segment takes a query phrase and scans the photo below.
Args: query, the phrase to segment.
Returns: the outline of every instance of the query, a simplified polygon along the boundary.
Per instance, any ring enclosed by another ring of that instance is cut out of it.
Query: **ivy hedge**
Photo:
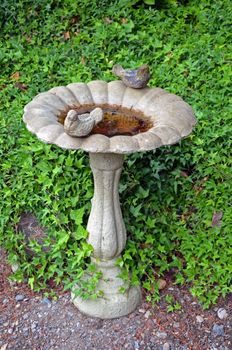
[[[32,288],[37,290],[48,286],[51,280],[69,289],[75,283],[79,282],[86,267],[93,277],[89,285],[80,284],[83,296],[94,295],[94,287],[99,277],[88,260],[92,249],[86,242],[87,233],[85,229],[90,209],[90,200],[93,194],[93,182],[87,155],[79,151],[64,151],[55,146],[43,144],[27,131],[22,121],[23,108],[36,94],[58,85],[66,85],[71,82],[99,79],[112,80],[112,67],[116,62],[131,68],[148,62],[152,72],[151,86],[158,86],[183,97],[194,109],[198,123],[191,136],[172,147],[163,147],[154,152],[140,153],[127,156],[120,186],[120,195],[128,236],[127,245],[119,264],[125,267],[125,279],[128,270],[132,270],[131,283],[141,281],[148,294],[148,299],[155,301],[159,298],[157,279],[171,270],[178,284],[188,283],[191,292],[205,308],[216,301],[219,296],[225,296],[231,291],[232,261],[232,224],[231,191],[232,187],[231,126],[232,119],[229,107],[229,96],[231,92],[230,0],[192,2],[188,1],[142,1],[32,0],[2,0],[0,6],[0,196],[0,244],[8,250],[10,263],[18,263],[20,267],[14,277],[20,281],[26,276]],[[35,242],[30,243],[35,256],[27,256],[22,234],[16,232],[21,213],[33,212],[48,229],[47,245],[50,249],[45,251]]]

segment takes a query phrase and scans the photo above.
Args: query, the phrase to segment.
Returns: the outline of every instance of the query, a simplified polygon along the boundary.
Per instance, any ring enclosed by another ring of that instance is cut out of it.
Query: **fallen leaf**
[[[82,56],[81,58],[81,62],[84,66],[86,62],[85,57]]]
[[[125,18],[122,18],[121,21],[122,24],[125,24],[129,21]]]
[[[0,85],[0,91],[6,88],[7,87],[4,83],[1,87]]]
[[[26,35],[25,38],[28,43],[31,43],[31,37],[30,37]]]
[[[14,84],[14,86],[22,91],[26,91],[28,87],[26,86],[28,85],[18,82]]]
[[[14,73],[9,77],[12,79],[18,81],[20,77],[20,72],[18,71]]]
[[[186,178],[188,177],[188,176],[187,172],[183,171],[181,171],[181,175]]]
[[[63,33],[64,39],[65,40],[69,40],[70,38],[70,33],[71,32],[67,31]]]
[[[79,35],[80,31],[79,29],[75,31],[74,34],[75,36]]]
[[[106,17],[105,16],[104,21],[106,24],[110,24],[114,21],[112,20],[108,17]]]
[[[217,212],[214,212],[212,219],[212,227],[217,226],[221,226],[221,222],[220,221],[223,215],[223,212],[221,211]]]
[[[75,23],[79,22],[80,18],[77,14],[76,16],[74,16],[70,19],[70,23],[73,24],[77,24]]]

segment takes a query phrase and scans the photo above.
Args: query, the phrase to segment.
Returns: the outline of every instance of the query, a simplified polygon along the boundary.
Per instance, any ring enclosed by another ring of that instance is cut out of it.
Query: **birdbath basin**
[[[54,144],[64,149],[80,149],[89,153],[90,163],[94,178],[94,194],[91,211],[87,226],[89,234],[88,241],[94,248],[92,259],[102,273],[102,277],[97,287],[104,293],[102,298],[85,300],[72,294],[73,301],[80,311],[90,316],[105,318],[114,318],[122,316],[134,311],[141,301],[141,295],[140,288],[136,286],[129,286],[118,276],[122,270],[115,264],[126,244],[126,230],[122,216],[119,199],[118,186],[123,164],[124,154],[153,150],[161,146],[174,144],[184,137],[191,133],[196,121],[191,107],[179,97],[160,88],[151,88],[135,89],[128,87],[121,81],[108,82],[98,80],[87,83],[73,83],[66,86],[55,87],[47,92],[41,93],[25,106],[23,119],[29,131],[36,135],[40,140],[46,143]],[[63,124],[68,111],[72,109],[85,113],[90,111],[97,107],[103,108],[104,114],[104,120],[93,129],[90,135],[85,137],[72,137],[65,133]],[[122,286],[126,293],[118,291]]]

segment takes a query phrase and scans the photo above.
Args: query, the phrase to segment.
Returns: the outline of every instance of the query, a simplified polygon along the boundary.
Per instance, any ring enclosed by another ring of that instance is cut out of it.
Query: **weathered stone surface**
[[[71,90],[71,91],[74,95],[79,103],[80,104],[91,104],[93,103],[93,99],[89,88],[86,83],[72,83],[68,85],[67,88]]]
[[[150,75],[149,66],[145,64],[140,67],[136,69],[124,69],[121,65],[117,64],[113,66],[112,72],[122,80],[125,85],[131,88],[136,89],[141,89],[146,87],[148,82],[150,78]]]
[[[93,258],[98,270],[102,272],[102,278],[96,288],[104,293],[104,297],[96,300],[83,300],[72,295],[74,304],[84,313],[91,316],[103,318],[116,318],[130,313],[140,304],[141,294],[139,287],[130,287],[118,276],[121,272],[120,268],[115,266],[116,260],[120,255],[125,246],[126,240],[126,231],[121,212],[118,191],[118,185],[122,168],[124,154],[155,149],[163,145],[168,145],[178,142],[183,136],[187,136],[196,122],[190,107],[179,97],[159,88],[146,88],[139,90],[128,88],[121,82],[117,81],[107,83],[103,81],[92,81],[87,84],[81,83],[70,84],[66,87],[55,87],[48,92],[40,94],[36,97],[25,107],[24,120],[29,130],[36,134],[38,138],[47,143],[53,143],[63,148],[74,149],[80,149],[90,152],[90,163],[94,177],[94,196],[87,228],[89,235],[88,241],[94,247]],[[148,131],[132,136],[120,136],[108,137],[104,135],[97,134],[82,138],[82,136],[87,136],[95,122],[100,120],[103,112],[98,110],[86,115],[78,116],[75,111],[70,111],[70,104],[85,105],[86,111],[94,105],[102,107],[106,104],[116,109],[122,105],[135,111],[139,111],[151,119],[153,126]],[[68,109],[74,121],[83,124],[90,123],[88,132],[85,129],[85,135],[72,133],[72,136],[66,134],[69,118],[65,118],[64,126],[58,122],[58,117]],[[126,291],[123,295],[118,290],[123,287]],[[165,333],[160,333],[160,338],[166,338]]]
[[[75,138],[70,136],[64,132],[56,139],[56,142],[57,146],[58,146],[65,149],[76,149],[81,148],[82,144],[84,139],[82,138]]]
[[[160,88],[145,88],[140,90],[136,90],[125,86],[121,81],[113,81],[108,83],[99,80],[86,83],[74,83],[70,84],[66,87],[55,87],[46,93],[42,93],[37,96],[25,107],[24,120],[29,130],[34,133],[44,142],[56,144],[62,148],[79,149],[96,153],[100,152],[109,153],[119,153],[123,154],[154,149],[163,145],[169,145],[177,142],[183,137],[187,136],[191,131],[196,122],[191,107],[178,96],[171,94]],[[119,136],[110,138],[103,135],[91,135],[83,141],[72,141],[68,138],[63,136],[64,132],[64,126],[55,125],[61,111],[67,110],[74,101],[76,105],[99,105],[110,104],[115,110],[122,105],[128,108],[142,112],[152,120],[154,127],[146,132],[133,136]],[[42,121],[36,121],[43,118],[49,118]],[[51,125],[47,124],[49,119],[51,120]]]
[[[162,145],[162,141],[160,137],[149,131],[145,133],[136,135],[133,137],[138,141],[139,145],[139,149],[142,150],[153,150],[161,146]]]
[[[92,202],[92,207],[87,227],[89,234],[88,242],[93,246],[94,250],[93,255],[98,270],[102,272],[102,277],[97,288],[103,292],[104,296],[95,300],[84,300],[73,295],[74,304],[84,313],[88,315],[103,318],[116,318],[127,314],[133,311],[139,305],[141,298],[141,293],[138,287],[129,288],[123,280],[118,277],[121,271],[119,267],[115,266],[116,260],[120,255],[125,246],[126,240],[126,231],[121,212],[118,191],[118,185],[122,168],[123,160],[123,156],[119,154],[90,154],[90,163],[94,178],[94,196]],[[123,286],[127,292],[123,294],[118,291]]]
[[[99,108],[96,108],[90,112],[90,116],[95,120],[95,125],[102,121],[103,117],[103,111],[102,109],[98,107]]]
[[[122,106],[128,108],[132,108],[149,90],[149,88],[148,87],[141,89],[135,89],[128,87],[127,87],[124,94],[122,102]]]
[[[59,110],[63,110],[64,108],[69,106],[57,96],[54,94],[48,92],[44,92],[39,94],[34,98],[34,102],[35,101],[43,105],[56,106],[57,109]]]
[[[137,109],[142,111],[148,106],[154,103],[156,103],[156,99],[162,95],[166,95],[167,93],[166,91],[160,88],[151,88],[150,90],[146,92],[146,93],[133,107],[136,111]]]
[[[80,115],[74,110],[70,110],[67,115],[64,122],[64,129],[67,134],[74,137],[80,137],[87,136],[92,130],[95,124],[95,120],[92,118],[90,118],[90,114],[88,113],[87,113]]]
[[[93,101],[96,104],[104,104],[108,103],[108,86],[107,82],[99,80],[94,80],[96,81],[92,81],[87,84],[89,88],[92,95]]]
[[[91,135],[84,139],[83,138],[83,142],[82,146],[87,152],[98,153],[106,153],[110,147],[110,139],[103,135],[98,134],[94,135]]]
[[[55,125],[59,125],[57,120],[55,119],[53,119],[53,123],[51,123],[51,119],[48,115],[48,117],[38,118],[40,119],[35,118],[34,120],[29,123],[28,122],[27,128],[30,132],[35,133],[41,129],[42,128],[48,126],[52,124]]]
[[[103,261],[96,261],[98,268],[98,270],[102,272],[102,278],[99,283],[97,287],[101,292],[102,290],[104,294],[103,298],[98,298],[95,300],[90,299],[86,300],[74,296],[74,292],[72,295],[73,302],[76,307],[83,313],[89,316],[102,318],[103,319],[108,319],[117,318],[128,314],[134,311],[141,302],[141,292],[139,287],[132,287],[128,288],[124,281],[117,276],[121,273],[120,268],[115,266],[115,260]],[[119,290],[120,287],[126,288],[126,292],[122,294]]]
[[[23,121],[28,124],[31,124],[33,119],[41,119],[45,117],[55,121],[57,120],[57,117],[55,113],[53,113],[49,110],[42,108],[31,108],[33,109],[29,109],[26,113],[25,111],[23,118]]]
[[[75,96],[72,91],[65,86],[57,86],[59,87],[55,87],[49,90],[48,92],[52,93],[58,96],[62,101],[69,106],[78,105],[78,101],[76,97]]]
[[[46,143],[52,143],[62,134],[64,129],[62,125],[60,123],[59,125],[50,123],[52,124],[49,125],[44,127],[37,132],[37,136],[40,140],[45,142]]]
[[[159,125],[161,126],[157,126],[149,130],[150,133],[153,133],[161,139],[163,145],[170,145],[175,143],[181,138],[179,132],[174,128],[170,127],[167,125]]]
[[[82,114],[78,114],[76,110],[70,110],[67,115],[64,122],[64,129],[67,134],[74,137],[82,137],[86,136],[90,134],[94,126],[100,122],[103,118],[103,110],[100,108],[95,108],[94,110],[89,113]]]
[[[115,136],[110,139],[110,147],[115,153],[119,153],[123,154],[132,153],[139,149],[139,144],[136,138],[128,136]]]
[[[111,105],[116,105],[121,106],[126,87],[121,81],[112,81],[108,83],[108,104]]]
[[[24,111],[25,113],[30,112],[31,114],[35,113],[32,111],[39,109],[44,111],[45,112],[49,111],[57,116],[60,112],[59,108],[58,108],[54,105],[46,105],[39,101],[33,99],[33,100],[24,107]]]
[[[121,212],[118,193],[118,185],[123,163],[123,156],[116,154],[95,154],[90,153],[90,165],[93,172],[95,190],[92,202],[92,207],[87,227],[89,234],[89,243],[94,247],[94,256],[104,260],[112,259],[120,255],[120,254],[124,248],[126,240],[126,231]]]

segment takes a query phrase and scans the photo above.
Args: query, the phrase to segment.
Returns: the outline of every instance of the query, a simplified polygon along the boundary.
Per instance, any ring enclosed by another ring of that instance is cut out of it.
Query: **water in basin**
[[[104,112],[103,120],[95,126],[92,130],[90,134],[102,134],[109,137],[120,135],[132,136],[140,133],[148,131],[153,125],[150,119],[140,112],[125,108],[112,108],[108,107],[102,108]],[[69,109],[75,109],[80,112],[80,114],[88,113],[97,106],[94,106],[94,108],[85,108],[73,107]],[[68,111],[64,111],[58,118],[58,121],[63,124]]]

